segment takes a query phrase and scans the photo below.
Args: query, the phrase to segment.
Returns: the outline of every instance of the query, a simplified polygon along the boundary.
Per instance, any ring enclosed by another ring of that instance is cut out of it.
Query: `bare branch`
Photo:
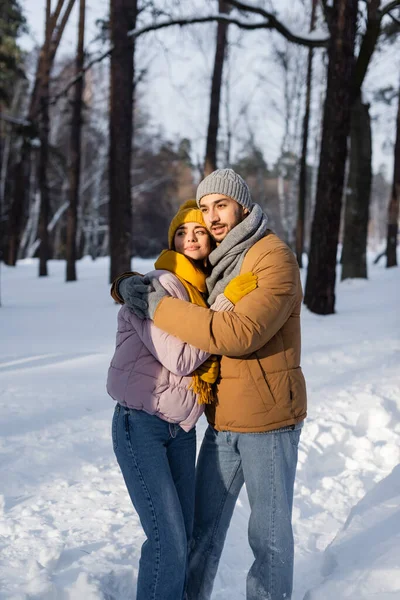
[[[50,31],[52,37],[56,25],[63,6],[65,1],[66,0],[58,0],[58,4],[57,4],[56,8],[51,16],[50,23]]]
[[[367,7],[367,19],[365,32],[362,39],[355,68],[353,93],[355,99],[359,96],[366,74],[380,34],[382,17],[379,8],[381,0],[371,0]]]
[[[333,7],[328,4],[328,0],[320,0],[320,2],[324,16],[327,25],[330,32],[331,32],[332,26],[332,13]]]
[[[210,15],[212,16],[194,18],[189,20],[184,18],[180,19],[164,21],[159,23],[148,25],[130,32],[129,35],[129,43],[136,39],[145,33],[158,30],[169,26],[178,25],[180,26],[192,24],[227,20],[231,23],[247,29],[258,29],[268,27],[268,23],[264,22],[256,24],[241,23],[238,19],[232,19],[222,15]],[[107,50],[89,62],[82,71],[73,78],[68,83],[58,94],[54,96],[51,102],[52,106],[54,104],[71,89],[80,78],[94,65],[102,61],[110,55],[114,51],[114,46],[110,46]]]
[[[29,126],[31,123],[30,121],[22,118],[18,118],[10,116],[2,112],[0,114],[0,120],[2,120],[8,122],[12,124],[25,126]]]
[[[234,24],[241,28],[249,30],[262,29],[270,29],[269,21],[263,21],[256,23],[249,23],[222,13],[219,14],[200,17],[173,19],[169,19],[165,21],[161,21],[158,23],[153,23],[134,30],[128,33],[128,35],[132,40],[136,39],[145,33],[152,31],[154,31],[175,25],[183,26],[193,24],[212,22],[225,22],[228,24]]]
[[[55,25],[52,33],[56,32],[55,33],[55,37],[51,39],[51,46],[50,61],[53,61],[58,48],[66,25],[75,2],[75,0],[70,0],[64,13],[61,21],[59,26]]]
[[[400,20],[395,17],[394,15],[389,12],[388,15],[392,20],[392,21],[398,25],[400,25]]]
[[[35,114],[35,109],[37,101],[38,92],[42,79],[43,74],[45,49],[45,43],[41,48],[39,56],[37,63],[35,80],[34,87],[32,92],[31,97],[29,112],[30,117]],[[58,0],[56,8],[50,17],[49,26],[49,35],[50,39],[52,38],[65,0]]]
[[[181,26],[203,23],[220,21],[235,25],[240,28],[248,30],[267,29],[271,29],[275,28],[273,23],[269,20],[254,23],[243,21],[237,18],[229,16],[225,14],[217,14],[202,17],[198,17],[174,19],[170,19],[147,25],[129,32],[128,36],[132,41],[137,39],[143,34],[176,25]],[[95,64],[101,62],[113,52],[114,47],[110,46],[105,52],[90,61],[81,72],[76,75],[58,94],[53,97],[51,104],[54,104],[71,89],[76,82]],[[328,36],[318,39],[305,39],[292,35],[292,41],[298,41],[295,43],[301,43],[310,47],[326,47],[329,39]]]
[[[400,7],[400,0],[393,0],[387,4],[380,10],[381,16],[382,17],[389,13],[393,10],[398,7]]]
[[[263,8],[239,1],[240,0],[227,0],[228,3],[239,10],[257,14],[267,19],[269,24],[268,29],[274,29],[289,41],[301,45],[311,48],[318,47],[325,47],[330,37],[322,35],[319,39],[311,37],[310,35],[304,35],[304,36],[296,34],[292,31],[278,19],[274,13]]]
[[[375,50],[378,39],[382,31],[382,21],[384,16],[387,15],[394,18],[390,11],[400,6],[400,0],[395,0],[387,4],[381,9],[379,8],[380,0],[371,0],[367,7],[367,24],[365,32],[363,36],[355,68],[353,97],[358,97],[362,86],[373,54]]]

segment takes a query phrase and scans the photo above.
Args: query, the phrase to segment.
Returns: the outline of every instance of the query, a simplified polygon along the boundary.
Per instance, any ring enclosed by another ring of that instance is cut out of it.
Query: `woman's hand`
[[[124,304],[125,300],[119,292],[119,285],[123,280],[132,276],[136,276],[141,278],[145,277],[141,273],[133,271],[129,271],[131,272],[126,272],[118,276],[113,282],[111,288],[110,293],[115,302],[119,304]]]
[[[195,373],[204,381],[211,384],[215,383],[218,377],[219,373],[219,360],[217,356],[211,355],[205,362],[196,369]]]

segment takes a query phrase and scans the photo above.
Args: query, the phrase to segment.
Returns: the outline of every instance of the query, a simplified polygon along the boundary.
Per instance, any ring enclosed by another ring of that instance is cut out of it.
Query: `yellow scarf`
[[[173,250],[163,250],[159,257],[154,264],[155,268],[169,271],[175,274],[185,288],[191,303],[204,307],[208,307],[202,294],[206,292],[206,275],[199,269],[185,256]],[[207,383],[201,377],[195,370],[192,374],[192,382],[189,389],[192,389],[197,395],[199,404],[209,404],[213,402],[215,398],[215,392],[213,384]]]

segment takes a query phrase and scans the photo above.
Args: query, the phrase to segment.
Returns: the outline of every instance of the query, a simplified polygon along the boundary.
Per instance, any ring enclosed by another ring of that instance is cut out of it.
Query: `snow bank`
[[[370,490],[351,511],[346,523],[325,551],[322,567],[322,573],[326,580],[305,596],[306,600],[336,600],[340,598],[392,600],[400,598],[400,465],[397,465],[390,474]]]

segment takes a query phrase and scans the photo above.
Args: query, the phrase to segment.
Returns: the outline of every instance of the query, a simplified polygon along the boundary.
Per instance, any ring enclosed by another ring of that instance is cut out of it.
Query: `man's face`
[[[241,222],[248,215],[249,211],[241,206],[234,200],[222,194],[209,194],[200,199],[200,210],[202,211],[204,220],[207,227],[213,237],[217,242],[221,242],[232,229]]]

